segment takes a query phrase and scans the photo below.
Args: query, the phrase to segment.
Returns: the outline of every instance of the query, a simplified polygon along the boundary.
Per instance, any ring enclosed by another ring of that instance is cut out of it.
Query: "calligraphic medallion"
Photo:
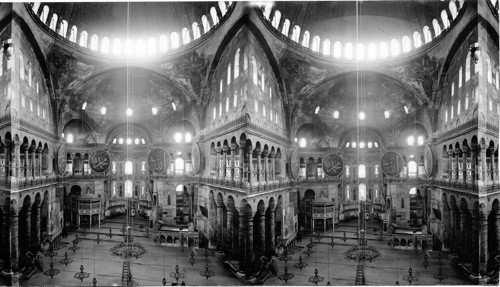
[[[162,173],[166,171],[169,167],[170,165],[170,156],[167,151],[161,148],[154,148],[149,152],[148,157],[148,164],[151,171],[155,173]]]
[[[109,153],[105,150],[100,149],[98,150],[94,150],[91,154],[89,158],[89,165],[92,171],[96,173],[102,173],[106,172],[109,168],[111,162]]]
[[[65,144],[61,144],[61,145],[58,150],[57,155],[57,168],[60,175],[62,175],[65,173],[67,164],[67,159],[66,148]]]
[[[290,172],[293,179],[297,179],[299,175],[300,169],[300,160],[298,150],[297,148],[292,151],[290,162]]]
[[[388,176],[398,176],[402,170],[403,168],[403,160],[402,156],[397,153],[392,151],[389,151],[383,154],[381,161],[381,166],[382,172]]]
[[[432,151],[429,145],[426,145],[424,151],[424,166],[427,176],[431,176],[433,169],[433,163],[434,165]]]
[[[201,159],[200,155],[200,151],[199,147],[197,143],[193,143],[192,146],[192,152],[191,152],[193,172],[195,175],[198,174],[200,167],[200,159]]]
[[[339,155],[335,154],[330,154],[328,155],[327,155],[322,164],[323,170],[327,175],[332,176],[338,176],[342,173],[344,164],[343,165],[343,160]]]

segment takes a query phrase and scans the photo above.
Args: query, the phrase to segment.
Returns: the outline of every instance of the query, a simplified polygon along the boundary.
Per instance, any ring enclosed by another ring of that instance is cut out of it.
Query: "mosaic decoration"
[[[94,150],[91,154],[89,158],[89,164],[92,171],[96,173],[102,173],[106,172],[109,168],[111,163],[110,156],[108,152],[104,150]]]
[[[198,174],[198,173],[200,169],[200,162],[201,158],[200,153],[200,149],[197,143],[193,143],[192,146],[191,156],[192,158],[192,164],[193,172],[195,175]]]
[[[290,164],[290,173],[293,178],[293,179],[297,179],[299,175],[300,169],[300,161],[298,149],[294,149],[291,155]]]
[[[57,168],[60,175],[62,175],[65,173],[66,169],[67,161],[66,148],[65,144],[63,144],[59,147],[57,155]]]
[[[432,175],[433,167],[433,158],[432,151],[429,145],[426,145],[424,151],[424,165],[427,176],[431,176]]]
[[[166,171],[169,167],[170,165],[170,156],[167,151],[161,148],[154,148],[149,152],[148,157],[148,165],[151,171],[155,173],[162,173]]]
[[[399,175],[403,168],[403,160],[402,156],[397,153],[392,151],[388,151],[382,156],[381,163],[382,172],[388,176],[395,176]]]
[[[335,154],[330,154],[326,156],[326,157],[323,161],[323,170],[327,175],[332,176],[338,176],[342,173],[344,165],[343,160],[339,155]]]

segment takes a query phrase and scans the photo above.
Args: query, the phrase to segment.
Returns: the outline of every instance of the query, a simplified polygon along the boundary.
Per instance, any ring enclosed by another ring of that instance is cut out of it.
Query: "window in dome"
[[[347,142],[345,146],[347,148],[349,148],[350,144],[350,142]]]
[[[453,81],[451,85],[451,97],[453,97],[455,92],[454,93],[454,89],[455,85]]]
[[[420,146],[424,144],[424,136],[420,135],[419,137],[418,135],[417,142],[419,146]]]
[[[361,201],[365,201],[366,199],[366,185],[363,183],[362,182],[359,186],[359,200]]]
[[[471,54],[469,51],[467,54],[465,66],[465,82],[467,82],[470,78],[470,68]]]
[[[340,42],[338,41],[337,40],[334,44],[333,49],[333,56],[337,58],[340,58],[342,54],[342,46]]]
[[[205,33],[207,33],[210,29],[210,25],[208,19],[204,14],[201,19],[202,19],[202,24],[204,32]]]
[[[227,85],[230,85],[231,81],[231,64],[228,65],[227,76]]]
[[[277,29],[278,29],[280,23],[281,17],[281,12],[278,10],[276,10],[274,14],[272,22],[272,26]]]
[[[188,29],[184,27],[182,30],[182,41],[184,45],[190,43],[190,36],[189,31]]]
[[[313,112],[317,115],[318,114],[320,110],[320,106],[318,106],[315,108],[315,112]]]
[[[248,68],[248,58],[246,54],[247,53],[244,53],[243,62],[243,69],[245,72]]]
[[[20,78],[24,80],[25,78],[25,70],[24,57],[22,53],[19,54],[19,58],[20,74],[19,73],[20,77]]]
[[[405,104],[404,109],[406,114],[409,114],[409,110],[407,106]]]
[[[408,176],[412,178],[415,178],[417,175],[417,168],[418,166],[416,162],[415,161],[412,161],[408,162]]]
[[[192,25],[193,40],[195,40],[201,37],[201,35],[199,25],[197,22],[194,22]]]
[[[453,21],[457,16],[458,14],[457,7],[454,0],[450,0],[449,4],[449,8],[452,18]]]
[[[263,106],[263,116],[266,117],[266,108],[264,103]]]
[[[464,111],[465,110],[467,110],[469,105],[469,98],[468,93],[465,97]]]
[[[447,10],[443,10],[441,13],[441,17],[443,24],[443,28],[446,29],[450,27],[450,23],[447,12],[445,11]]]
[[[407,144],[411,146],[414,145],[414,140],[415,142],[414,136],[408,136],[407,139]]]
[[[462,85],[462,67],[459,68],[458,77],[458,87],[459,89]]]
[[[138,39],[136,43],[136,55],[140,57],[145,55],[146,51],[146,47],[143,40],[142,39]]]
[[[126,145],[131,145],[132,143],[132,139],[131,138],[127,138],[126,143],[128,144]]]
[[[458,100],[457,107],[457,115],[459,115],[461,111],[461,102],[462,101]]]
[[[234,62],[234,79],[238,78],[239,74],[240,65],[239,61],[240,57],[240,50],[239,48],[236,50]]]
[[[101,115],[105,115],[107,111],[106,107],[101,107],[101,111],[100,109]]]
[[[265,90],[265,75],[264,71],[262,71],[261,78],[261,87],[264,92]]]
[[[350,60],[351,59],[353,58],[353,47],[351,43],[349,43],[351,42],[347,43],[345,47],[344,54],[345,58]]]
[[[379,47],[380,57],[382,59],[384,59],[388,57],[388,47],[386,42],[381,42]]]
[[[292,33],[292,41],[294,41],[298,43],[299,42],[300,34],[300,27],[297,25],[296,24],[293,28]]]
[[[223,1],[219,1],[218,4],[219,8],[221,12],[222,17],[223,16],[225,15],[227,11],[225,2]]]
[[[109,39],[106,37],[105,36],[102,40],[101,45],[101,52],[104,53],[108,53],[109,51]]]
[[[351,145],[352,148],[356,148],[357,147],[357,143],[356,142],[352,142]]]
[[[373,146],[372,142],[370,142],[372,141],[368,142],[367,146],[368,148],[372,148]]]
[[[346,199],[350,199],[350,185],[346,185]]]
[[[451,112],[450,119],[452,119],[454,115],[454,106],[451,107]]]
[[[139,145],[140,141],[139,138],[135,138],[134,143],[135,145]]]
[[[256,99],[254,106],[255,112],[258,113],[258,102]]]
[[[216,107],[214,107],[213,110],[213,119],[216,119]]]
[[[184,172],[184,159],[183,159],[180,157],[179,157],[175,159],[175,173],[178,174],[183,174]]]
[[[36,14],[38,13],[38,9],[39,9],[41,3],[39,2],[34,2],[32,7],[32,11]]]
[[[307,144],[307,142],[305,138],[301,138],[299,142],[299,146],[303,148],[305,148]]]
[[[493,111],[493,104],[491,99],[490,98],[488,102],[489,104],[489,110],[492,111]]]
[[[432,35],[429,27],[428,26],[424,26],[423,30],[424,38],[425,43],[428,43],[432,41]]]
[[[338,119],[339,117],[339,111],[334,111],[333,116],[334,119]]]
[[[405,53],[411,51],[411,42],[409,37],[408,36],[404,36],[402,39],[402,49],[403,53]]]
[[[51,18],[50,25],[49,23],[49,28],[54,31],[56,31],[57,23],[58,19],[58,15],[54,13]]]
[[[376,47],[374,43],[370,43],[368,46],[368,58],[369,60],[373,60],[376,59]]]
[[[70,36],[69,40],[72,42],[76,43],[77,39],[77,28],[76,26],[72,26],[70,34]]]
[[[124,49],[125,55],[130,56],[132,56],[134,51],[134,47],[131,39],[126,39]]]
[[[327,39],[323,42],[323,54],[326,55],[330,55],[331,52],[330,47],[330,41],[331,40]]]
[[[174,49],[178,48],[180,44],[179,41],[179,36],[177,32],[172,32],[171,35],[171,45],[172,49]]]
[[[418,48],[422,45],[422,41],[420,33],[417,31],[416,30],[413,34],[414,47],[417,48]]]
[[[316,52],[319,52],[320,50],[320,37],[317,35],[313,37],[313,40],[311,49]]]
[[[222,102],[220,102],[219,105],[219,118],[222,114]]]
[[[187,142],[191,142],[192,141],[192,137],[190,133],[186,133],[185,136],[185,141]]]
[[[113,42],[113,53],[116,55],[120,55],[121,53],[121,40],[117,38]]]
[[[210,12],[212,18],[213,24],[213,26],[217,25],[219,23],[219,19],[215,7],[211,7]]]
[[[165,35],[161,35],[159,38],[159,51],[162,52],[166,52],[168,49],[168,41],[166,36]]]
[[[356,56],[358,60],[364,60],[365,56],[365,52],[364,45],[362,43],[358,43],[357,47]]]
[[[88,48],[87,47],[88,33],[86,31],[82,31],[80,35],[79,45],[82,47]]]
[[[364,164],[360,164],[358,167],[358,177],[361,178],[366,178],[366,165]],[[361,145],[360,143],[360,147],[361,149]]]
[[[282,34],[286,36],[287,37],[288,37],[290,25],[290,23],[289,19],[285,19],[284,22],[282,29]]]
[[[487,55],[486,57],[486,65],[487,75],[487,79],[488,83],[492,83],[493,79],[492,78],[492,69],[490,61],[490,59]]]
[[[133,186],[133,184],[131,180],[127,180],[125,183],[125,192],[124,194],[126,198],[131,198],[133,195],[133,190],[132,192]]]
[[[391,55],[394,56],[398,56],[400,52],[400,46],[399,41],[398,41],[395,39],[394,38],[391,42]]]
[[[433,25],[435,36],[436,37],[440,35],[441,33],[441,28],[437,20],[438,19],[433,19],[432,23]]]
[[[390,116],[390,111],[384,111],[384,116],[387,120]]]
[[[306,30],[303,35],[302,43],[302,47],[303,46],[307,48],[309,48],[310,36],[310,35],[309,31]]]
[[[416,195],[417,193],[417,188],[416,187],[412,187],[409,192],[410,195]]]
[[[49,7],[45,5],[40,16],[40,20],[45,24],[47,20],[49,12]]]
[[[221,78],[219,85],[219,93],[222,94],[223,90],[223,81]]]
[[[263,13],[264,17],[268,20],[270,20],[270,16],[273,4],[271,3],[273,2],[266,2],[266,3],[263,8]]]
[[[225,112],[227,113],[229,109],[229,97],[226,97]]]
[[[156,40],[152,37],[151,36],[148,40],[147,45],[148,53],[149,55],[153,55],[156,54],[157,49]]]
[[[67,32],[68,24],[66,20],[62,20],[59,26],[59,35],[60,35],[65,38],[66,38]]]
[[[258,85],[258,76],[257,63],[255,58],[253,54],[251,57],[252,65],[253,81],[254,84],[257,85]]]
[[[366,116],[364,112],[362,110],[361,113],[360,111],[358,115],[359,119],[360,120],[364,120]]]
[[[365,143],[364,142],[360,142],[359,147],[360,149],[364,149],[365,147]]]
[[[173,103],[171,104],[174,111],[178,110],[177,109],[175,102],[171,102]]]
[[[72,144],[74,139],[72,134],[70,132],[66,137],[66,139],[67,143],[71,144],[71,142]]]
[[[174,141],[178,143],[182,141],[182,134],[178,132],[174,134]]]
[[[142,137],[141,142],[143,145],[146,144],[144,137],[143,139]]]
[[[378,148],[378,144],[379,143],[375,142],[374,143],[375,148]]]
[[[446,109],[445,114],[445,122],[449,121],[448,120],[448,112]]]

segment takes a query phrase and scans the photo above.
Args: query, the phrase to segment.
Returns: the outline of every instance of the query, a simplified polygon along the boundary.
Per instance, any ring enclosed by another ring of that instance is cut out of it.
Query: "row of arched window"
[[[433,36],[431,30],[427,25],[422,28],[422,35],[419,31],[415,31],[411,37],[406,35],[399,39],[394,38],[388,43],[384,41],[377,45],[374,43],[370,43],[365,51],[365,45],[359,42],[355,48],[352,43],[348,42],[343,47],[341,41],[336,41],[331,49],[331,42],[328,38],[321,42],[320,36],[316,35],[312,38],[312,42],[310,42],[311,33],[307,30],[302,33],[302,38],[300,38],[301,34],[301,28],[297,24],[293,27],[290,35],[291,24],[289,19],[281,20],[282,16],[280,10],[275,10],[271,20],[271,13],[272,7],[271,2],[263,6],[263,13],[265,18],[270,21],[273,27],[279,30],[284,35],[291,38],[292,41],[299,43],[304,47],[309,48],[315,52],[321,53],[326,56],[332,56],[336,58],[344,57],[347,61],[356,58],[359,60],[368,60],[385,59],[390,55],[394,57],[398,56],[402,53],[410,52],[414,48],[416,49],[432,41]],[[434,34],[434,38],[438,37],[444,30],[450,28],[450,19],[453,20],[458,16],[458,8],[454,0],[450,0],[449,5],[449,11],[445,10],[441,11],[441,22],[437,19],[433,19],[432,26]],[[459,1],[460,5],[460,9],[463,1]]]
[[[67,21],[59,19],[57,14],[53,13],[49,22],[47,23],[50,10],[46,4],[42,10],[39,17],[41,21],[56,33],[72,42],[95,51],[99,51],[105,54],[112,53],[117,56],[125,55],[126,56],[137,56],[139,57],[147,55],[152,56],[158,52],[163,53],[178,48],[182,45],[189,44],[192,40],[196,40],[201,37],[201,28],[205,34],[220,22],[216,7],[211,7],[210,11],[211,21],[204,15],[201,17],[202,29],[198,22],[194,22],[190,28],[184,27],[181,32],[180,37],[178,32],[172,32],[168,38],[165,34],[159,36],[158,43],[156,38],[150,36],[147,40],[139,39],[134,42],[130,39],[126,39],[122,44],[122,39],[116,38],[111,41],[108,37],[103,37],[100,42],[97,34],[93,34],[90,38],[90,44],[88,31],[81,31],[78,35],[78,29],[74,24],[67,34],[69,25]],[[228,7],[225,1],[220,1],[217,3],[223,18],[229,8],[232,4],[232,0],[228,2]],[[40,2],[36,2],[32,4],[33,13],[37,14],[40,7]]]

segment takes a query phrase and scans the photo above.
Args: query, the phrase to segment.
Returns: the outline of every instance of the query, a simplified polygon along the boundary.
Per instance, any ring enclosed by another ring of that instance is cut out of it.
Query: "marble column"
[[[493,181],[497,180],[496,174],[495,171],[496,171],[495,164],[495,157],[494,152],[495,154],[495,149],[494,147],[490,147],[489,149],[490,153],[490,159],[489,157],[490,166],[489,171],[490,169],[490,176],[489,181]]]
[[[20,158],[20,150],[21,142],[17,140],[15,140],[16,141],[13,141],[14,145],[12,148],[14,149],[14,153],[13,164],[14,164],[13,169],[13,175],[11,176],[18,178],[20,175],[20,165],[21,167]]]
[[[255,257],[253,243],[253,221],[252,216],[247,216],[250,218],[248,218],[246,223],[247,227],[247,238],[246,242],[247,246],[247,256],[246,260],[248,264],[252,263],[254,261]]]
[[[27,177],[28,175],[27,169],[28,155],[28,147],[25,147],[23,154],[24,159],[21,168],[22,168],[21,177]]]
[[[273,208],[269,213],[269,225],[270,239],[270,243],[268,247],[269,247],[270,253],[271,254],[273,255],[275,252],[275,248],[276,244],[275,239],[275,211]]]
[[[450,178],[449,165],[449,158],[448,153],[447,151],[443,151],[442,164],[443,169],[442,174],[443,178],[447,178],[448,179]]]
[[[480,173],[481,178],[480,181],[481,179],[484,183],[488,181],[488,176],[486,176],[490,173],[487,171],[486,154],[486,148],[488,147],[481,147],[480,155],[481,175]]]
[[[466,250],[467,249],[466,242],[467,231],[466,229],[471,227],[467,227],[466,218],[466,211],[460,209],[460,219],[459,236],[458,240],[460,248],[460,252],[459,254],[462,260],[466,258],[463,258],[467,255]]]
[[[10,211],[8,205],[4,210],[2,226],[3,235],[2,242],[2,248],[0,248],[2,252],[2,254],[4,261],[4,266],[9,266],[10,262],[10,248],[9,244],[10,240]]]
[[[18,232],[19,228],[18,223],[19,219],[18,217],[19,215],[17,210],[11,209],[10,216],[10,252],[9,256],[10,260],[10,266],[13,271],[18,271],[19,267],[19,236]]]
[[[216,177],[218,178],[222,177],[221,168],[222,168],[221,163],[221,149],[222,148],[218,147],[216,149],[217,154],[216,157],[216,167],[217,173]]]
[[[234,180],[238,180],[240,175],[239,172],[237,176],[236,171],[239,167],[240,166],[236,167],[235,164],[237,147],[236,144],[232,143],[230,147],[231,151],[231,168],[230,173],[231,171],[230,179]]]
[[[31,158],[31,176],[34,178],[36,175],[36,150],[33,150],[33,151],[30,156]],[[73,167],[74,169],[74,166]]]
[[[473,241],[471,242],[472,246],[468,247],[469,251],[467,255],[467,257],[471,259],[472,265],[472,271],[474,274],[478,274],[479,270],[479,260],[480,240],[481,240],[479,232],[479,228],[478,215],[476,212],[472,211],[471,214],[472,219],[472,223],[471,230],[468,231],[472,233],[472,235]]]
[[[269,156],[270,160],[270,166],[271,172],[270,170],[271,180],[274,181],[276,180],[275,161],[275,152],[271,152]]]
[[[227,154],[228,146],[223,146],[222,151],[223,155],[222,156],[222,168],[221,166],[222,172],[221,177],[226,178],[227,178],[227,169],[226,171],[227,165]]]
[[[234,248],[234,244],[233,225],[233,210],[230,208],[228,208],[227,211],[227,239],[231,248]]]
[[[240,182],[244,182],[246,178],[245,170],[244,168],[245,164],[244,161],[244,157],[245,141],[240,141],[239,150],[240,167],[239,165],[240,173]]]
[[[259,257],[265,255],[265,251],[266,243],[265,239],[266,237],[266,232],[265,210],[259,214],[259,243],[258,241],[259,248],[258,252],[260,253],[258,255]]]
[[[43,175],[42,166],[42,149],[40,146],[38,150],[37,149],[38,159],[38,175],[41,176]]]
[[[488,221],[486,216],[480,215],[479,216],[479,246],[479,270],[481,274],[486,274],[487,270],[488,256]]]
[[[458,181],[460,180],[460,175],[462,171],[461,168],[460,163],[461,159],[460,157],[461,151],[459,148],[455,148],[454,158],[455,160],[455,180]]]
[[[250,145],[248,152],[248,182],[250,182],[250,183],[255,181],[255,178],[253,172],[253,163],[252,152],[252,148]]]
[[[498,243],[497,246],[497,255],[500,255],[500,212],[496,214],[496,219],[495,223],[496,227],[496,239]]]
[[[256,155],[257,159],[256,158],[257,165],[257,169],[256,173],[257,177],[257,182],[259,182],[259,184],[262,180],[261,176],[262,172],[261,159],[261,148],[256,148],[255,151],[256,151]]]
[[[41,210],[41,204],[37,204],[35,207],[34,220],[34,225],[33,229],[34,231],[32,243],[35,249],[39,249],[41,244],[40,240],[41,236]]]
[[[268,174],[268,156],[269,152],[266,150],[264,150],[261,155],[262,155],[263,167],[261,171],[262,177],[262,181],[268,182],[269,181]]]
[[[245,270],[246,268],[246,256],[247,252],[246,243],[246,235],[245,228],[244,223],[245,225],[244,218],[244,214],[240,212],[239,221],[239,269],[241,270]]]
[[[223,230],[223,206],[222,202],[220,205],[218,202],[217,207],[217,228],[219,237],[218,239],[218,243],[221,247],[224,241]]]
[[[450,248],[457,250],[458,246],[457,242],[456,241],[457,236],[455,235],[456,231],[456,214],[455,216],[456,209],[453,207],[455,206],[450,205],[449,212],[449,219],[450,217],[449,225],[450,243]]]
[[[21,223],[24,224],[25,224],[26,232],[27,233],[22,235],[27,237],[23,239],[26,245],[26,250],[30,250],[32,245],[31,244],[31,210],[30,206],[26,206],[25,215],[25,221]]]
[[[467,182],[467,156],[469,149],[467,146],[463,146],[462,149],[462,157],[461,161],[462,163],[461,176],[461,182]]]
[[[470,183],[475,183],[476,181],[476,169],[477,145],[472,143],[470,151],[471,157],[470,156],[471,162],[471,179]]]
[[[11,164],[10,160],[11,150],[12,141],[7,139],[5,141],[5,172],[4,177],[5,179],[9,179],[10,178],[11,170]]]

